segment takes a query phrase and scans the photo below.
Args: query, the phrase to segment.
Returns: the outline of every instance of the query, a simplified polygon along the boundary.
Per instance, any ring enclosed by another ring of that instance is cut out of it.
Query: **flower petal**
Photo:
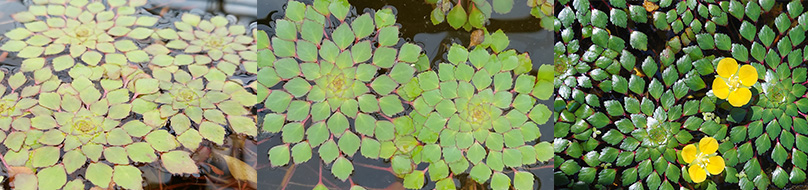
[[[756,83],[758,79],[758,74],[755,67],[752,66],[747,64],[740,67],[739,74],[739,78],[741,82],[744,86],[746,86],[750,87]]]
[[[721,76],[725,78],[729,78],[737,72],[739,67],[735,59],[731,58],[723,58],[719,63],[717,67],[716,72]]]
[[[712,89],[713,90],[713,94],[717,97],[721,99],[725,99],[728,97],[729,93],[729,86],[727,85],[725,80],[719,77],[716,77],[713,82]]]
[[[725,168],[725,164],[724,159],[720,156],[712,156],[714,157],[710,157],[708,162],[706,168],[709,172],[710,173],[714,175],[720,174],[724,169]]]
[[[695,183],[699,183],[704,181],[706,178],[706,174],[705,170],[697,165],[694,164],[689,167],[688,172],[692,181]]]
[[[729,103],[735,107],[740,107],[746,104],[750,101],[752,95],[750,90],[746,88],[738,88],[734,91],[730,92],[729,97],[728,95],[727,101],[729,101]]]
[[[699,148],[702,154],[711,154],[715,153],[718,147],[718,145],[717,140],[711,137],[705,137],[701,139],[699,143]]]
[[[686,163],[690,163],[695,159],[697,154],[698,154],[698,150],[695,145],[691,144],[686,146],[682,150],[681,154],[683,158]]]

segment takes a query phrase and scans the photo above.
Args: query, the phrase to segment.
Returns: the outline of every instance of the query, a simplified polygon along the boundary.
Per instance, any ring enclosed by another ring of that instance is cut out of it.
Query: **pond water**
[[[257,160],[256,146],[257,142],[254,137],[236,134],[225,126],[225,135],[220,146],[204,139],[195,150],[187,150],[194,165],[198,166],[199,174],[174,175],[166,171],[160,160],[149,163],[131,163],[142,173],[143,183],[141,184],[144,189],[256,189],[255,174],[251,174],[253,178],[248,180],[244,178],[237,179],[236,175],[244,175],[253,171]],[[145,11],[139,11],[135,14],[154,15],[162,17],[155,27],[168,26],[175,21],[180,21],[179,16],[188,12],[201,15],[204,20],[217,15],[228,16],[228,19],[236,19],[236,24],[244,25],[247,30],[247,35],[251,35],[249,24],[255,22],[255,5],[249,1],[236,1],[227,3],[223,1],[209,0],[158,0],[150,1],[143,7]],[[13,0],[0,2],[0,34],[4,34],[10,30],[25,26],[14,21],[11,17],[14,13],[26,10],[31,1],[17,1]],[[7,72],[6,77],[19,71],[24,59],[14,56],[17,54],[0,51],[0,70]],[[255,74],[250,74],[240,67],[230,79],[246,84],[253,82],[256,78]],[[4,177],[1,188],[8,189],[13,189],[10,177],[10,168],[3,167],[0,171],[0,176]],[[85,172],[87,164],[67,176],[67,181],[86,178]],[[143,120],[142,116],[133,114],[121,120],[123,123],[134,120]],[[63,80],[71,78],[66,71],[53,73]],[[151,72],[148,63],[138,64],[141,69]],[[175,133],[169,123],[160,128]],[[0,154],[6,154],[9,149],[2,145],[0,149]],[[93,185],[86,179],[84,189],[89,189]],[[255,117],[255,108],[245,108],[252,109],[250,114],[244,117]],[[1,36],[0,44],[8,42],[7,36]],[[137,45],[141,48],[151,45],[137,41]],[[103,158],[97,163],[114,165]],[[1,79],[4,91],[9,81]],[[134,142],[145,141],[140,137],[133,137]],[[237,162],[247,165],[231,165]],[[50,60],[53,56],[45,57]],[[255,92],[249,89],[250,94]]]
[[[329,166],[323,164],[316,150],[312,150],[312,159],[302,164],[276,168],[270,166],[267,153],[270,148],[283,143],[280,134],[265,134],[258,136],[258,172],[259,189],[311,189],[320,181],[330,189],[349,189],[352,183],[371,189],[404,189],[401,178],[396,177],[390,169],[390,163],[380,159],[368,159],[362,156],[353,156],[354,171],[349,181],[343,182],[332,175]],[[350,15],[355,15],[387,7],[392,7],[396,16],[396,22],[401,25],[400,32],[402,40],[416,44],[422,47],[428,57],[433,68],[442,62],[448,62],[447,57],[448,48],[453,42],[466,46],[470,43],[471,31],[455,30],[445,23],[433,26],[429,16],[432,6],[420,0],[349,0],[350,4],[357,7],[351,9]],[[539,20],[529,14],[529,7],[525,6],[526,0],[515,0],[513,10],[507,14],[492,13],[492,17],[486,27],[490,33],[501,28],[510,39],[509,49],[515,49],[518,53],[528,52],[534,67],[531,72],[534,76],[541,64],[553,64],[552,51],[554,33],[541,29]],[[259,29],[266,30],[272,36],[275,19],[283,18],[286,0],[259,0],[258,21]],[[546,163],[529,165],[525,168],[538,177],[540,189],[553,189],[552,160]],[[466,175],[454,176],[455,184],[464,189],[490,189],[489,184],[477,184]],[[552,142],[553,123],[549,122],[539,127],[542,134],[540,141]],[[434,189],[435,182],[427,182],[423,189]],[[416,168],[423,171],[428,165],[423,163]],[[552,101],[539,101],[551,108]],[[512,171],[504,173],[512,176]]]

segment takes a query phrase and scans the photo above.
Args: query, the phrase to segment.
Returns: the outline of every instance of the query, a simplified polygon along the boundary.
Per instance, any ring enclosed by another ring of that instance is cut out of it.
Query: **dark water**
[[[404,181],[385,169],[391,165],[380,159],[368,159],[361,156],[353,156],[354,170],[350,178],[354,181],[343,182],[332,175],[329,166],[322,164],[316,149],[312,151],[312,159],[300,165],[275,168],[269,166],[267,153],[270,148],[283,143],[279,134],[264,134],[259,136],[258,151],[258,173],[259,189],[281,189],[285,176],[290,177],[285,189],[311,189],[320,181],[330,189],[349,189],[352,183],[371,189],[404,189],[401,184]],[[396,14],[402,40],[422,46],[433,66],[443,62],[448,62],[446,55],[452,42],[468,46],[472,32],[461,29],[455,30],[445,23],[432,25],[429,15],[433,7],[421,0],[348,0],[355,7],[350,14],[354,15],[391,6]],[[528,52],[533,63],[533,74],[543,64],[552,64],[553,32],[540,30],[540,20],[531,16],[525,0],[516,0],[511,12],[504,15],[493,13],[486,27],[490,33],[502,28],[510,40],[508,49],[515,49],[518,53]],[[287,0],[259,0],[258,19],[259,29],[267,30],[271,36],[275,19],[283,18],[283,9]],[[553,189],[552,164],[552,160],[547,163],[524,166],[528,170],[539,178],[538,184],[541,189]],[[539,126],[543,135],[539,140],[552,142],[553,122]],[[464,189],[468,189],[466,181],[472,181],[466,175],[454,176],[455,184]],[[425,189],[433,189],[435,184],[427,179]],[[539,101],[551,108],[552,101]],[[416,169],[423,170],[427,165],[422,163]],[[488,189],[489,184],[484,184],[476,188]],[[512,172],[504,172],[512,177]]]
[[[139,168],[142,173],[144,189],[256,189],[256,184],[237,180],[232,175],[225,160],[220,155],[225,155],[237,158],[254,167],[257,161],[256,147],[257,143],[254,138],[228,133],[222,145],[216,145],[209,141],[203,140],[197,150],[186,150],[191,152],[191,157],[199,167],[200,173],[192,175],[173,175],[165,171],[160,160],[150,163],[133,163],[132,165]],[[147,10],[143,14],[163,15],[158,25],[165,24],[178,20],[174,15],[179,15],[183,12],[190,12],[201,15],[219,14],[222,12],[214,13],[201,11],[212,8],[189,6],[171,6],[177,3],[181,4],[189,2],[185,0],[159,0],[159,2],[149,1],[151,2],[143,7]],[[20,0],[0,1],[0,44],[7,42],[2,34],[12,29],[24,26],[15,22],[10,16],[17,12],[24,11],[28,8]],[[16,57],[11,53],[0,51],[0,70],[12,73],[16,73],[23,59]],[[0,185],[3,189],[11,189],[7,168],[3,167],[0,173],[5,178]],[[68,176],[68,182],[83,177],[86,168],[81,168]],[[247,83],[255,79],[255,75],[250,76],[242,75],[232,77]],[[254,22],[254,18],[247,16],[239,20],[239,23],[247,23]],[[63,79],[70,79],[66,71],[53,73]],[[84,180],[87,189],[92,187],[91,182]],[[4,146],[0,150],[0,154],[4,154],[8,150]],[[196,0],[204,5],[208,2],[212,2],[217,0],[210,1]],[[140,119],[131,116],[125,119]],[[149,44],[138,44],[144,47]],[[22,88],[31,85],[26,83]],[[8,84],[3,79],[2,84]],[[255,15],[251,13],[242,15]],[[168,126],[163,129],[170,130]]]

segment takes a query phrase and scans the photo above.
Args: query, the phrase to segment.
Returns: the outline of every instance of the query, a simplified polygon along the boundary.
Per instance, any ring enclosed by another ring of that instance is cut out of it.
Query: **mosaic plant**
[[[537,18],[541,19],[541,25],[543,29],[548,30],[553,30],[554,18],[553,12],[554,4],[553,6],[554,1],[542,0],[528,0],[527,3],[528,7],[532,7],[530,13],[530,14]]]
[[[535,177],[530,172],[521,170],[526,166],[551,159],[551,146],[549,142],[536,143],[540,134],[538,126],[546,123],[551,115],[550,109],[536,100],[550,98],[552,82],[549,66],[542,67],[540,77],[530,74],[532,64],[529,55],[506,49],[509,43],[507,36],[500,30],[490,34],[485,31],[485,41],[471,51],[457,44],[452,46],[448,55],[449,63],[442,63],[439,68],[430,68],[429,63],[420,46],[399,40],[399,29],[391,9],[387,8],[358,15],[347,15],[350,7],[343,7],[340,1],[334,1],[326,6],[317,0],[311,5],[289,0],[284,18],[274,20],[274,36],[259,31],[259,97],[266,109],[261,119],[262,131],[276,134],[284,142],[271,148],[268,153],[270,164],[275,167],[308,162],[315,150],[337,179],[347,181],[354,170],[353,158],[360,155],[367,158],[390,160],[392,173],[404,179],[404,188],[421,189],[426,183],[426,170],[422,171],[415,167],[422,163],[428,163],[429,178],[436,183],[438,189],[456,189],[452,176],[469,173],[480,184],[490,181],[493,188],[533,189]],[[514,177],[508,177],[506,167],[516,171]],[[315,188],[325,187],[320,181]],[[496,136],[486,141],[485,136]]]
[[[514,6],[524,6],[522,5],[514,5],[514,0],[427,0],[425,3],[432,4],[434,8],[430,14],[430,19],[433,25],[437,25],[445,22],[449,24],[452,28],[457,29],[462,28],[468,31],[474,28],[482,29],[488,23],[492,13],[503,14],[510,13]],[[553,1],[539,0],[528,0],[526,5],[530,7],[530,14],[537,18],[541,19],[541,26],[548,30],[552,30],[553,20]]]
[[[218,32],[203,39],[186,39],[191,44],[208,44],[212,41],[220,42],[221,57],[237,56],[237,59],[174,59],[173,64],[164,64],[158,57],[165,55],[184,57],[203,51],[213,58],[210,48],[197,51],[172,51],[163,44],[178,35],[174,27],[155,27],[160,17],[147,15],[141,8],[147,1],[34,1],[26,10],[12,16],[25,27],[15,28],[4,35],[9,39],[0,48],[25,59],[16,73],[4,73],[7,77],[2,104],[3,145],[8,149],[3,156],[13,189],[81,189],[93,187],[108,188],[142,189],[143,177],[138,165],[155,163],[160,169],[172,174],[197,174],[201,171],[190,156],[205,139],[220,146],[226,134],[233,133],[251,137],[256,135],[255,119],[247,109],[255,104],[256,96],[247,90],[245,82],[229,78],[234,73],[252,73],[249,65],[255,65],[256,59],[254,39],[246,35],[244,26],[230,24],[220,16],[197,22],[217,27]],[[174,26],[184,32],[193,32],[181,26],[188,17],[200,19],[200,16],[186,14]],[[194,36],[206,36],[201,32],[196,32]]]
[[[522,166],[547,161],[551,158],[551,144],[547,142],[532,144],[541,135],[538,126],[547,122],[552,112],[543,104],[538,104],[537,99],[548,99],[552,93],[551,88],[550,67],[546,65],[539,69],[539,78],[526,73],[533,67],[527,54],[517,54],[514,50],[496,51],[508,45],[508,41],[501,43],[494,41],[488,41],[470,51],[460,45],[454,44],[450,49],[448,55],[449,63],[441,63],[436,70],[419,73],[416,79],[420,85],[414,92],[419,95],[413,99],[404,99],[411,102],[414,109],[407,117],[397,118],[412,122],[414,129],[397,130],[397,139],[421,142],[423,145],[398,146],[400,151],[391,160],[394,172],[404,177],[405,188],[420,188],[423,184],[422,179],[426,171],[413,170],[412,164],[428,163],[429,178],[437,183],[438,189],[455,187],[451,176],[468,172],[471,178],[479,183],[486,183],[490,179],[491,187],[495,189],[507,189],[513,180],[513,186],[518,189],[532,189],[534,181],[532,174],[526,171],[518,171]],[[515,171],[514,178],[509,178],[504,172],[509,168]],[[492,55],[487,49],[488,45],[494,50]],[[502,35],[500,30],[491,35]],[[406,154],[413,148],[413,155]]]
[[[555,184],[557,188],[703,189],[707,188],[780,189],[805,182],[806,123],[804,115],[808,101],[805,97],[805,36],[807,16],[800,1],[778,2],[768,0],[752,1],[657,1],[631,2],[615,0],[605,2],[573,1],[562,1],[556,6],[555,87],[558,91],[555,97]]]

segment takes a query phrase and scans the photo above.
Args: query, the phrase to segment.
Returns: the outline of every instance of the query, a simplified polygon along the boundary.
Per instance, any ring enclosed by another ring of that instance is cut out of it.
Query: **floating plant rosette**
[[[555,85],[558,93],[555,97],[555,187],[560,188],[590,188],[707,189],[736,188],[745,189],[796,188],[805,181],[805,152],[808,145],[805,114],[808,109],[808,101],[805,97],[806,65],[805,31],[808,27],[805,3],[800,1],[777,2],[772,0],[699,2],[693,1],[654,1],[636,2],[622,1],[592,2],[584,0],[560,1],[556,8]]]
[[[541,67],[538,72],[532,72],[533,66],[529,54],[507,49],[510,41],[503,31],[488,32],[481,30],[485,39],[470,50],[459,44],[451,45],[446,62],[430,69],[430,61],[419,45],[401,40],[395,13],[390,7],[354,15],[346,1],[315,1],[309,4],[289,0],[283,16],[272,21],[273,31],[259,31],[258,40],[259,70],[259,98],[265,108],[259,110],[259,124],[270,139],[277,138],[268,150],[269,164],[273,167],[293,168],[314,160],[341,182],[350,182],[351,188],[364,189],[350,177],[356,173],[357,158],[390,161],[389,172],[403,179],[403,188],[419,189],[433,183],[437,189],[456,189],[454,176],[464,175],[480,184],[489,183],[492,188],[534,189],[535,177],[527,167],[552,159],[552,145],[548,142],[539,142],[539,125],[545,124],[552,115],[550,109],[537,100],[547,100],[552,94],[552,75],[548,66]],[[312,184],[316,190],[326,188],[320,172],[320,180]]]
[[[163,36],[176,29],[158,25],[158,21],[165,18],[149,14],[143,7],[147,1],[110,0],[106,1],[34,1],[26,5],[27,9],[12,16],[21,26],[5,33],[6,40],[0,48],[24,60],[15,72],[4,71],[2,108],[3,144],[6,148],[2,153],[11,187],[17,189],[66,189],[107,188],[144,189],[144,166],[153,167],[161,172],[178,175],[204,173],[206,168],[196,164],[207,161],[191,159],[200,146],[222,145],[226,136],[235,135],[251,138],[256,136],[255,117],[247,110],[255,104],[255,96],[246,82],[232,79],[218,68],[160,65],[150,63],[155,54],[168,53]],[[240,59],[228,59],[230,73],[249,73],[250,61],[255,62],[255,54],[230,51]],[[209,39],[222,39],[222,45],[234,34],[245,34],[244,27],[239,28],[225,22],[232,30],[224,36],[218,35]],[[256,40],[239,38],[240,50],[247,50],[254,46]],[[211,59],[210,63],[218,64],[225,59]],[[169,52],[176,57],[185,52]],[[255,179],[237,179],[255,183]],[[229,155],[220,155],[230,162]]]

